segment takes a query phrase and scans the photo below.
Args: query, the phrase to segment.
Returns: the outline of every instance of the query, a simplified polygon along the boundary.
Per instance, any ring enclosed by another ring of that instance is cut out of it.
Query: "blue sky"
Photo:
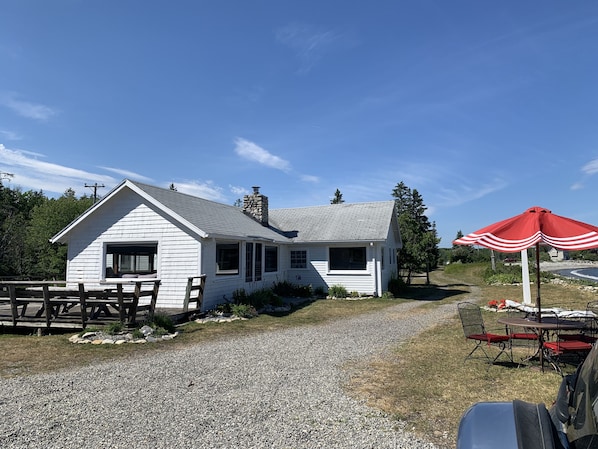
[[[461,229],[465,234],[536,205],[598,225],[598,2],[550,0],[348,1],[54,0],[1,0],[0,11],[0,171],[15,176],[3,184],[57,197],[70,187],[79,195],[92,193],[84,184],[104,183],[103,195],[125,178],[167,187],[173,182],[178,190],[231,205],[258,184],[273,208],[327,205],[338,187],[347,203],[392,200],[391,191],[401,181],[420,192],[446,248]]]

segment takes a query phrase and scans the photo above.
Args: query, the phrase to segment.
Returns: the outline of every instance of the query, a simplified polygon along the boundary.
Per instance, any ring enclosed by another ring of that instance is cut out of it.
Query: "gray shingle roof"
[[[276,241],[287,241],[288,239],[271,228],[264,226],[245,214],[239,207],[228,205],[181,193],[168,189],[161,188],[137,182],[131,182],[164,206],[180,216],[210,236],[255,237]]]
[[[50,240],[64,242],[65,236],[80,222],[93,213],[121,189],[128,185],[139,190],[155,205],[180,221],[196,229],[203,236],[223,238],[259,238],[276,242],[336,242],[359,241],[385,241],[391,225],[400,240],[393,201],[347,204],[342,204],[286,209],[269,209],[269,226],[264,226],[244,213],[241,208],[223,204],[168,189],[153,186],[135,181],[125,180],[108,194],[102,201],[91,208]]]
[[[270,225],[286,231],[298,231],[294,242],[330,242],[353,241],[380,241],[386,239],[394,216],[394,201],[359,203],[349,204],[334,204],[321,206],[287,209],[269,210]]]

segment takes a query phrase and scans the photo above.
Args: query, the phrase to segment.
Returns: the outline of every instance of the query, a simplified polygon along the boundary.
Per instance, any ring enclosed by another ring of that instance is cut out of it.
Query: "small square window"
[[[307,268],[307,250],[292,250],[290,253],[290,261],[291,269],[303,269]]]

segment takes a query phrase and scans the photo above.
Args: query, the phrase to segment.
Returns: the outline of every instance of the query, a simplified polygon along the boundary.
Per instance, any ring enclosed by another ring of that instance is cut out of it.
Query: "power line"
[[[88,188],[92,188],[93,190],[93,198],[94,204],[97,200],[97,190],[98,188],[102,188],[106,187],[102,184],[98,184],[97,182],[93,184],[87,184],[86,182],[85,187]]]
[[[14,174],[5,172],[0,172],[0,180],[3,179],[7,179],[9,180],[14,177]]]

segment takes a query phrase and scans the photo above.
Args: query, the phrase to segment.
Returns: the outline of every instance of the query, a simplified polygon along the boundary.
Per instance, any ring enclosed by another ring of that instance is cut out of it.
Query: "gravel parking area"
[[[449,304],[421,313],[408,313],[422,304],[411,302],[394,306],[381,313],[370,314],[326,324],[265,333],[204,344],[172,351],[53,374],[0,380],[0,447],[5,448],[348,448],[435,448],[432,444],[418,439],[403,429],[400,423],[346,395],[342,387],[347,378],[341,366],[350,360],[363,360],[455,314],[455,304]]]

